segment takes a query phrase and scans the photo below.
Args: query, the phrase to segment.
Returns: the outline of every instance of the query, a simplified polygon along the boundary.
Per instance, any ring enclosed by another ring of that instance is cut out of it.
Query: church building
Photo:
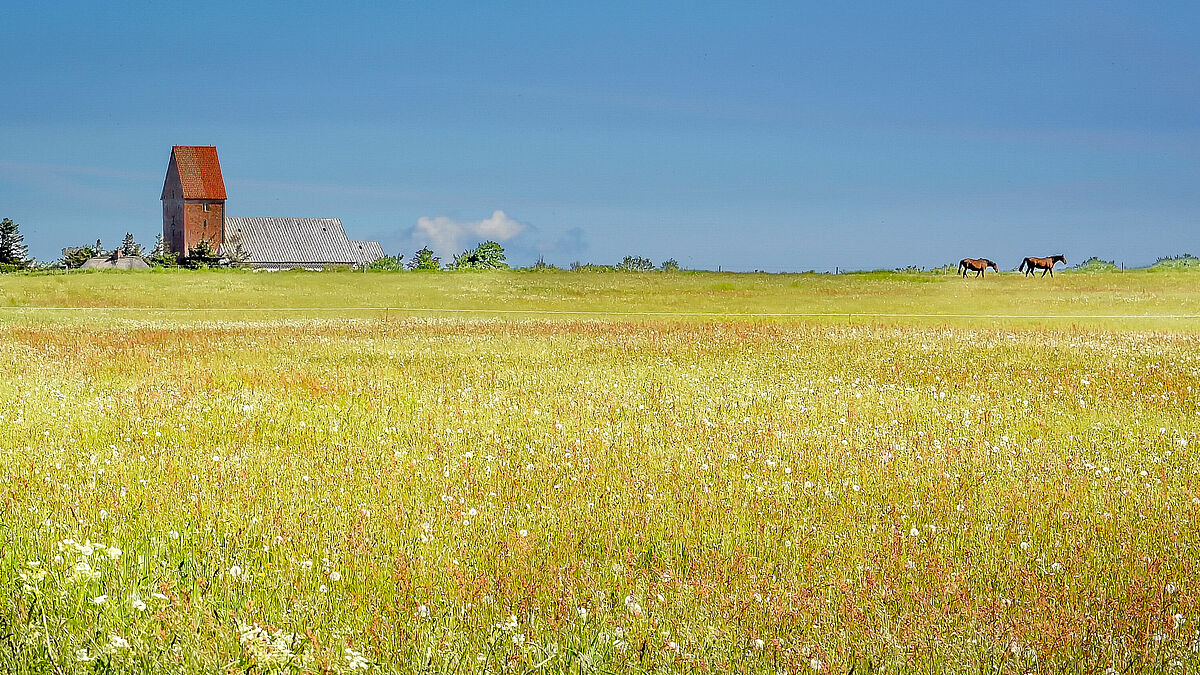
[[[206,240],[213,245],[214,250],[219,249],[224,240],[225,209],[226,193],[216,148],[212,146],[173,146],[161,198],[163,205],[163,236],[172,251],[185,254],[202,240]]]
[[[232,258],[245,253],[245,264],[256,269],[322,269],[326,267],[354,267],[367,265],[384,256],[378,241],[350,241],[339,218],[227,218],[225,214],[226,192],[216,148],[212,146],[173,146],[161,198],[163,205],[163,236],[172,251],[185,255],[202,240],[210,243],[214,250]]]

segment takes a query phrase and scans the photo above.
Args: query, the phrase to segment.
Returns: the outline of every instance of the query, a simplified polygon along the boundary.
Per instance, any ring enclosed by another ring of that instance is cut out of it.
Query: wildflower
[[[755,650],[760,650],[764,649],[765,645],[765,641],[761,639],[755,639],[753,642]]]
[[[319,587],[319,591],[324,594],[324,593],[328,593],[329,589],[327,585],[323,584]]]
[[[418,608],[418,614],[420,618],[426,618],[429,616],[429,612],[428,607],[424,604],[420,604]]]
[[[150,595],[154,598],[163,601],[169,600],[168,596],[165,595],[159,592],[154,592]]]
[[[362,653],[348,647],[344,649],[344,654],[347,661],[347,666],[349,670],[354,670],[361,669],[365,670],[369,668],[369,662]]]
[[[519,535],[524,538],[524,537],[528,537],[528,532],[526,529],[522,529],[519,531]]]
[[[75,660],[78,662],[89,662],[93,660],[93,658],[89,657],[88,652],[86,648],[82,648],[75,651]]]
[[[1173,594],[1177,591],[1177,587],[1172,583],[1167,583],[1165,589],[1168,594]]]
[[[822,661],[818,658],[814,657],[810,659],[810,667],[814,670],[819,670],[823,669],[824,665]]]
[[[919,532],[918,528],[914,527],[910,530],[910,536],[914,538],[919,536],[920,532]]]
[[[301,564],[302,569],[309,572],[313,567],[313,561],[309,560],[304,560]]]
[[[341,580],[342,576],[340,572],[336,571],[331,572],[328,579],[332,582],[337,582]]]
[[[106,594],[102,594],[91,599],[92,603],[99,606],[105,604],[107,601],[108,597]]]
[[[643,616],[643,610],[639,603],[635,601],[631,595],[627,595],[625,599],[625,603],[630,614],[635,617],[639,617]]]
[[[1020,543],[1020,549],[1023,551],[1028,551],[1030,548],[1030,544],[1024,541]]]
[[[84,574],[91,572],[92,570],[91,566],[85,561],[80,561],[73,567],[77,572],[86,573]]]
[[[233,565],[229,570],[229,575],[235,579],[242,575],[242,568],[237,565]]]
[[[109,654],[119,649],[130,649],[130,644],[128,641],[116,634],[111,634],[109,642],[105,649]]]
[[[112,546],[107,549],[106,554],[109,559],[116,560],[121,556],[122,552],[117,546]]]
[[[168,532],[168,537],[173,540],[175,540],[179,539],[179,534],[176,530],[172,530]]]
[[[588,610],[584,607],[580,607],[577,611],[579,616],[582,621],[587,621],[588,614]]]

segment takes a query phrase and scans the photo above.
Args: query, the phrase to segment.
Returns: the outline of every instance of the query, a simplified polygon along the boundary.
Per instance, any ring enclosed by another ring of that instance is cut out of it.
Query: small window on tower
[[[209,210],[209,203],[204,203],[203,206],[203,210],[206,212],[210,211]]]

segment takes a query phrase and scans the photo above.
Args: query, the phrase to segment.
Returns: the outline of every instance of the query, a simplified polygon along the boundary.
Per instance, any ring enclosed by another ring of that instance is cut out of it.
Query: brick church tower
[[[172,152],[161,197],[163,205],[163,237],[172,252],[184,255],[202,240],[207,240],[216,251],[224,241],[226,192],[215,146],[174,146]]]

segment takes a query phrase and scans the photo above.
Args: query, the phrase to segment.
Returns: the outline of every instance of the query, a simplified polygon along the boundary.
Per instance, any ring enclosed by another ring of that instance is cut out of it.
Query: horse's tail
[[[1020,264],[1017,269],[1017,271],[1023,271],[1025,267],[1030,263],[1029,258],[1024,258]]]

